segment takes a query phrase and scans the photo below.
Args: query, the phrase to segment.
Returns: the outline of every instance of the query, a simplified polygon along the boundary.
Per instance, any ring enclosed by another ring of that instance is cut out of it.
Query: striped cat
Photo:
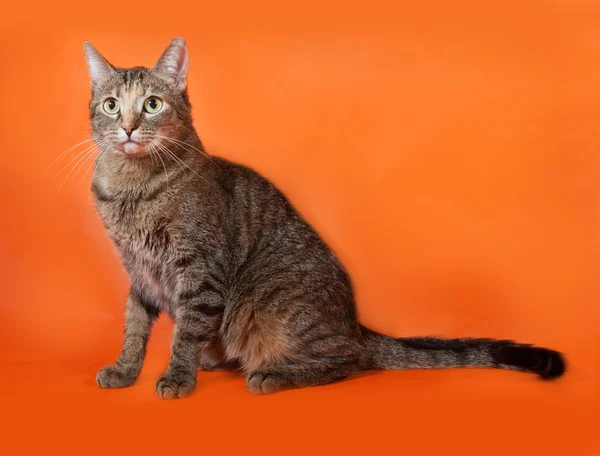
[[[175,38],[152,69],[137,67],[122,70],[111,65],[88,43],[84,45],[91,81],[90,115],[93,138],[101,150],[92,181],[95,204],[129,274],[131,286],[127,302],[125,336],[122,352],[115,364],[99,370],[96,382],[105,389],[131,386],[140,373],[152,324],[161,312],[167,312],[175,322],[170,361],[167,370],[155,386],[161,398],[181,398],[193,393],[198,370],[232,366],[244,373],[249,391],[258,394],[330,383],[368,369],[422,369],[472,367],[500,368],[534,373],[547,380],[562,375],[566,366],[559,352],[505,340],[421,338],[392,338],[368,329],[358,321],[351,280],[333,252],[274,185],[249,168],[206,154],[193,126],[186,86],[188,54],[184,40]]]

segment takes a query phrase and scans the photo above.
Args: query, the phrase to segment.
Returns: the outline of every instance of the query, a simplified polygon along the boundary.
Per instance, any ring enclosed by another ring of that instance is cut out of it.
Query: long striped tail
[[[559,377],[565,372],[566,364],[563,355],[556,351],[525,344],[521,344],[508,340],[480,339],[450,339],[425,337],[409,338],[392,338],[363,327],[363,332],[368,363],[368,368],[393,370],[416,369],[471,368],[481,367],[507,369],[537,374],[541,378],[547,380]]]

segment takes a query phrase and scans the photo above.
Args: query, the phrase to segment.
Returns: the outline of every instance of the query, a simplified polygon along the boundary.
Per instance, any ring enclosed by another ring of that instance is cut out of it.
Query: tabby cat
[[[174,39],[152,69],[140,67],[121,69],[111,65],[86,41],[85,54],[91,78],[90,116],[93,138],[101,150],[92,180],[92,189],[98,211],[128,273],[131,285],[126,307],[126,324],[123,348],[117,362],[98,371],[97,382],[103,388],[128,387],[136,381],[144,361],[147,341],[154,321],[164,310],[175,322],[168,368],[156,384],[156,393],[163,398],[182,398],[194,392],[198,370],[233,366],[245,374],[248,389],[255,394],[331,383],[367,369],[421,369],[471,367],[500,368],[535,373],[545,380],[560,376],[566,368],[562,355],[556,351],[508,341],[487,339],[391,338],[359,324],[351,280],[333,252],[274,185],[249,168],[206,154],[193,126],[187,89],[188,53],[183,39]]]

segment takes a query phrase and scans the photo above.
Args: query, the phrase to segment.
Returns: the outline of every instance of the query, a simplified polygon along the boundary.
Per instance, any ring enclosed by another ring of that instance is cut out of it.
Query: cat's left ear
[[[175,38],[161,56],[153,68],[153,70],[175,83],[180,90],[184,90],[186,87],[186,81],[188,69],[188,53],[185,41],[181,38]]]
[[[115,72],[114,68],[87,40],[84,44],[84,50],[89,73],[92,80],[92,85],[99,85],[112,76]]]

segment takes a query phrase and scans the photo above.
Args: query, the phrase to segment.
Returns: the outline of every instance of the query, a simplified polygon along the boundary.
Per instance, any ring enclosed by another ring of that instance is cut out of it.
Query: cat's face
[[[187,58],[187,49],[182,39],[175,39],[152,69],[137,67],[129,69],[118,69],[109,64],[89,43],[85,43],[85,51],[89,72],[92,79],[92,98],[90,104],[90,115],[93,137],[100,147],[119,151],[131,157],[140,157],[148,155],[153,150],[159,151],[161,147],[169,148],[173,140],[179,140],[191,126],[190,107],[186,90]]]

